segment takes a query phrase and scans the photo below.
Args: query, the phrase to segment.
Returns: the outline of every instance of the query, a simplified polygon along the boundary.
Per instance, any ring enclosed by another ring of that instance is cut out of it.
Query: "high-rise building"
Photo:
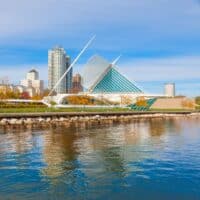
[[[26,78],[27,79],[21,80],[20,85],[24,87],[27,92],[28,90],[28,92],[30,96],[34,96],[35,94],[39,95],[42,94],[44,87],[44,82],[41,80],[39,80],[39,73],[34,69],[33,69],[29,71],[26,76]]]
[[[72,87],[70,91],[71,93],[75,93],[75,94],[83,91],[82,83],[82,79],[80,74],[75,74],[72,79]]]
[[[58,47],[56,47],[48,51],[48,88],[51,90],[62,76],[68,68],[70,65],[70,57],[68,56],[67,55],[64,49],[65,48]],[[72,68],[68,73],[66,77],[62,80],[55,90],[56,93],[58,94],[63,93],[67,93],[69,92],[72,85]]]

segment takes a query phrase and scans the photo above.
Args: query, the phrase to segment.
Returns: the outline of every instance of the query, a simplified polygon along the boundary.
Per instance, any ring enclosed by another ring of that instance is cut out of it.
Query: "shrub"
[[[67,104],[76,105],[109,105],[112,103],[110,102],[109,101],[102,98],[103,99],[97,99],[93,97],[85,95],[71,95],[73,96],[69,96],[64,99],[63,103]]]
[[[182,105],[184,108],[188,108],[192,109],[195,108],[194,102],[193,101],[189,99],[186,99],[182,101]]]
[[[87,96],[68,96],[67,99],[68,104],[77,105],[92,105],[94,104],[94,100],[91,98]]]
[[[5,87],[5,88],[0,90],[0,99],[18,99],[20,97],[20,93],[18,91],[14,91],[9,88],[10,87]]]
[[[54,101],[52,101],[50,102],[51,106],[57,105],[56,104],[56,102]]]
[[[197,96],[195,99],[195,103],[199,105],[200,105],[200,96]]]

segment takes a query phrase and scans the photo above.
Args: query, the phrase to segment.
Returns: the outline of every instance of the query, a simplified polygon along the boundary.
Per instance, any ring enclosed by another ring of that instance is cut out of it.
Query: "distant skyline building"
[[[39,74],[37,70],[33,69],[29,71],[26,76],[26,79],[22,80],[21,79],[20,85],[25,88],[25,91],[27,91],[31,97],[35,95],[35,94],[38,95],[42,94],[44,89],[44,82],[41,80],[39,80]]]
[[[175,97],[175,92],[176,94],[175,89],[175,83],[168,83],[166,84],[165,85],[165,96],[171,97]]]
[[[80,73],[79,75],[78,73],[74,75],[72,79],[72,87],[70,92],[72,93],[76,93],[75,94],[83,91],[82,83],[82,79]]]
[[[56,47],[48,51],[48,87],[50,90],[53,89],[53,88],[58,81],[68,68],[70,65],[70,58],[66,53],[64,49],[64,48],[57,46]],[[55,90],[56,93],[59,94],[64,93],[68,93],[70,90],[72,86],[72,68],[68,73],[66,77],[63,79]]]

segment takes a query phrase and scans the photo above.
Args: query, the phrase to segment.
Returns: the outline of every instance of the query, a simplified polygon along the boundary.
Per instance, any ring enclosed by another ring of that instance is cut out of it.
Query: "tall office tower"
[[[48,88],[51,90],[55,85],[68,68],[70,64],[70,57],[66,55],[65,49],[60,47],[56,47],[48,51]],[[72,77],[72,68],[68,73],[66,77],[62,80],[55,90],[55,91],[57,94],[70,92],[69,91],[71,87]]]

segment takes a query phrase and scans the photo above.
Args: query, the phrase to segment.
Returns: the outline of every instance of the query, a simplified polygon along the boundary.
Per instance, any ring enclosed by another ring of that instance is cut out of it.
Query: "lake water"
[[[160,119],[154,120],[109,126],[91,127],[87,129],[66,128],[62,127],[48,130],[0,130],[0,199],[4,200],[9,199],[19,200],[36,199],[59,199],[124,199],[186,199],[190,200],[195,199],[200,199],[200,120],[190,119],[162,120]]]

